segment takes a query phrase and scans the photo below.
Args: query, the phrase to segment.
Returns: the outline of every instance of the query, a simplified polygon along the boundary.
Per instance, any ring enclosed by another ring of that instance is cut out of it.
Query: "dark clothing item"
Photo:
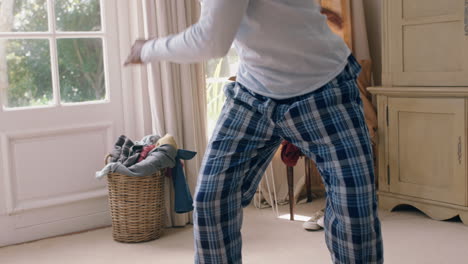
[[[130,149],[128,156],[128,158],[122,162],[124,166],[129,167],[137,163],[140,156],[140,154],[143,150],[144,146],[140,145],[133,145]]]
[[[120,158],[120,156],[122,152],[122,147],[124,144],[127,138],[125,135],[121,135],[117,140],[115,144],[114,143],[114,147],[110,154],[112,158],[111,161],[112,162],[117,162]]]
[[[182,162],[179,160],[190,160],[198,153],[190,151],[179,149],[176,156],[175,167],[171,169],[171,171],[175,193],[175,202],[174,207],[176,213],[184,213],[189,212],[193,210],[193,202],[191,194],[188,185],[187,185]]]
[[[147,146],[143,147],[143,148],[142,152],[141,152],[137,162],[140,162],[146,158],[150,151],[154,149],[155,147],[155,145],[151,145]]]
[[[281,158],[283,162],[284,163],[288,166],[292,167],[296,166],[297,163],[300,157],[304,156],[304,155],[300,149],[291,143],[287,141],[283,141],[281,145],[282,145],[281,154]]]
[[[119,158],[117,161],[121,163],[123,163],[128,159],[131,154],[131,149],[134,145],[133,141],[131,139],[127,138],[126,139],[123,145],[122,144],[121,153]]]

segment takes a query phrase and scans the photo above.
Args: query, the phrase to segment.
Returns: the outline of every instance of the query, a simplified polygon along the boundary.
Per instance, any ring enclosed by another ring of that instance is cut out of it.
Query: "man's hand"
[[[343,20],[341,16],[337,13],[334,11],[327,8],[323,8],[322,6],[321,13],[325,15],[329,21],[340,29],[344,28],[343,27]]]
[[[139,39],[137,40],[136,40],[131,49],[130,53],[125,62],[124,65],[125,66],[132,64],[140,64],[144,63],[141,60],[141,51],[143,47],[143,45],[149,40]]]

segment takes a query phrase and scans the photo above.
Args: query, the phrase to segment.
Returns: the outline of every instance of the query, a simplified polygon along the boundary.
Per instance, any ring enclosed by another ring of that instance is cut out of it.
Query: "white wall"
[[[382,0],[363,0],[364,4],[366,19],[366,23],[369,41],[371,56],[373,61],[373,65],[374,77],[375,85],[380,85],[381,83],[382,62],[381,49],[381,16]]]

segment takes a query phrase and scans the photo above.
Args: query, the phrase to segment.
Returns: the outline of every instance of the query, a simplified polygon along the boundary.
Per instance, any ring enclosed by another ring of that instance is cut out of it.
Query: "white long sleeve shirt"
[[[240,63],[237,75],[237,81],[255,93],[276,99],[283,99],[301,95],[314,91],[329,82],[341,72],[346,65],[350,51],[342,39],[331,31],[326,22],[326,17],[320,13],[320,7],[315,0],[202,0],[201,16],[198,22],[181,33],[147,42],[142,49],[141,58],[143,62],[163,60],[179,63],[192,63],[224,56],[230,48],[233,42],[240,59]]]

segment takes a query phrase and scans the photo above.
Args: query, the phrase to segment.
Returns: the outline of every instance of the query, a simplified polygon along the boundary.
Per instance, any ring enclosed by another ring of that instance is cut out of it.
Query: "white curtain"
[[[201,64],[184,65],[162,62],[155,62],[148,66],[148,97],[151,114],[151,124],[153,133],[161,135],[168,133],[172,134],[175,138],[179,148],[195,151],[198,153],[194,159],[184,163],[185,174],[192,194],[193,195],[202,158],[206,147],[205,88],[202,68]],[[161,37],[182,31],[196,21],[199,11],[198,2],[191,0],[146,0],[143,7],[145,19],[143,19],[146,27],[145,37]],[[191,222],[191,214],[176,214],[173,209],[174,195],[171,179],[167,177],[166,186],[166,200],[167,226],[183,226]]]

